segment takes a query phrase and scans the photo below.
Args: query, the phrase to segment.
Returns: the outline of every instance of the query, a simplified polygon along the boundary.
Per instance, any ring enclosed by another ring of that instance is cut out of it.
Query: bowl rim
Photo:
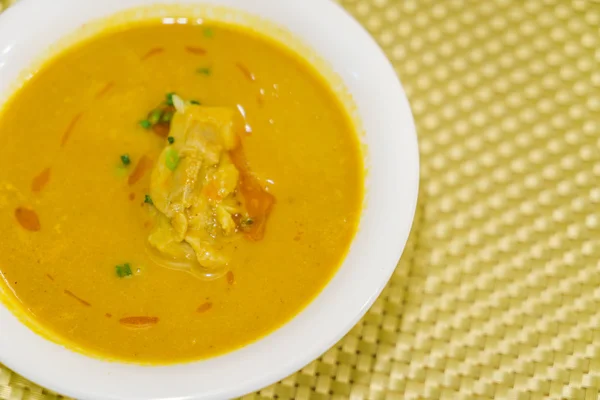
[[[219,5],[258,15],[284,27],[328,61],[353,94],[362,93],[366,96],[355,97],[357,110],[366,133],[370,158],[366,209],[361,217],[361,227],[343,264],[320,294],[296,316],[275,331],[240,349],[208,360],[165,366],[145,366],[98,360],[66,349],[35,334],[0,303],[0,362],[29,379],[52,390],[72,397],[90,399],[141,399],[156,398],[189,399],[230,398],[251,392],[278,381],[305,366],[337,343],[362,317],[380,294],[391,276],[407,242],[416,209],[419,181],[419,158],[415,126],[406,95],[390,62],[367,31],[337,4],[330,0],[278,1],[262,0],[113,0],[99,2],[23,0],[0,15],[0,93],[9,90],[7,81],[2,81],[3,69],[26,67],[32,60],[25,55],[21,59],[15,56],[56,27],[57,20],[87,21],[115,8],[125,9],[135,5],[197,3]],[[24,356],[36,357],[36,363]]]

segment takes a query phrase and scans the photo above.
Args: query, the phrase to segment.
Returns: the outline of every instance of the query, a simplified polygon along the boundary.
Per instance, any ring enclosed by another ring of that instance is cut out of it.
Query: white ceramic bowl
[[[253,391],[284,378],[319,356],[339,340],[369,308],[390,278],[405,245],[412,223],[418,192],[418,149],[413,119],[403,90],[391,66],[383,53],[362,27],[333,2],[322,0],[161,0],[112,0],[92,1],[70,0],[24,0],[0,16],[0,98],[5,98],[21,71],[32,63],[48,46],[84,23],[128,8],[156,3],[207,3],[235,8],[267,19],[287,29],[324,59],[341,78],[354,99],[365,134],[364,140],[368,148],[366,200],[359,231],[340,270],[317,298],[290,322],[266,337],[239,350],[208,360],[178,365],[150,367],[101,361],[70,351],[35,334],[0,304],[0,362],[35,382],[63,394],[83,399],[190,399],[229,398]]]

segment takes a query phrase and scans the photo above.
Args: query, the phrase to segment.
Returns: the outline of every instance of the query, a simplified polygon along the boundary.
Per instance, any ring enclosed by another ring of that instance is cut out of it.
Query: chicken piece
[[[234,110],[182,104],[181,98],[173,98],[177,111],[173,116],[169,135],[174,139],[162,151],[151,174],[150,195],[157,212],[157,220],[149,237],[149,243],[170,266],[183,267],[201,276],[216,276],[225,271],[229,260],[224,256],[223,248],[233,241],[239,232],[246,232],[241,221],[254,221],[246,208],[247,200],[239,197],[247,183],[249,174],[246,170],[241,174],[231,155],[233,150],[239,147],[236,131],[236,115]],[[265,192],[258,182],[254,179],[256,190]],[[261,220],[263,225],[266,215]]]
[[[199,193],[215,171],[219,168],[222,158],[228,158],[227,151],[231,150],[236,146],[237,138],[234,128],[234,112],[228,109],[220,108],[212,108],[190,105],[185,108],[185,113],[176,112],[172,120],[170,135],[174,140],[173,144],[166,146],[160,155],[152,173],[151,182],[151,195],[156,208],[170,218],[192,206],[198,199]],[[237,182],[237,175],[231,178]],[[228,172],[238,173],[230,170]]]

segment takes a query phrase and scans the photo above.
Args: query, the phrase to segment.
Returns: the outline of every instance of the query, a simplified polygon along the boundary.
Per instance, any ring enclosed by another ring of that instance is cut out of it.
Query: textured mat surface
[[[364,24],[386,51],[404,83],[416,121],[420,142],[422,177],[418,212],[409,244],[389,285],[366,316],[340,343],[301,371],[247,399],[543,399],[598,399],[600,382],[600,3],[593,0],[464,0],[340,0],[343,5]],[[56,397],[0,366],[0,400],[51,399]]]

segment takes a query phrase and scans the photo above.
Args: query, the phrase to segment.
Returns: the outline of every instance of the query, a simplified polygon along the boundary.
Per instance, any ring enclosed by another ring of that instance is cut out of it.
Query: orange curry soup
[[[363,197],[363,162],[357,132],[343,106],[322,76],[297,54],[258,34],[228,25],[164,25],[158,22],[135,23],[107,31],[83,42],[51,59],[11,97],[0,116],[3,144],[0,148],[0,290],[13,299],[19,312],[35,321],[55,340],[77,350],[105,358],[144,363],[173,363],[203,358],[233,350],[264,336],[292,318],[323,289],[343,260],[357,228]]]

